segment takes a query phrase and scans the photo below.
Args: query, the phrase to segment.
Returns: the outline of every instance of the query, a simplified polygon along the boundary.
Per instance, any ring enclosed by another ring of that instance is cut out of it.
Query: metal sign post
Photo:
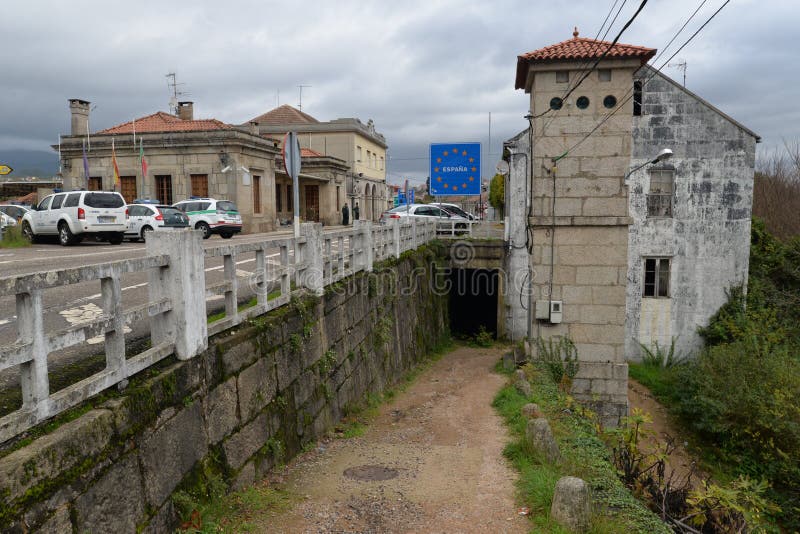
[[[299,176],[301,165],[301,152],[298,137],[296,132],[288,132],[284,140],[283,151],[283,159],[285,171],[293,179],[293,207],[294,215],[293,219],[294,233],[294,237],[299,237],[300,233],[299,191]]]

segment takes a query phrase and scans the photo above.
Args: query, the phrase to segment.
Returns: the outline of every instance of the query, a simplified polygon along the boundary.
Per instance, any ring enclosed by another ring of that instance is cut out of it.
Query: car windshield
[[[92,193],[86,193],[84,199],[84,204],[89,207],[96,208],[118,208],[125,205],[123,198],[120,195],[112,193],[99,193],[96,192]]]
[[[233,202],[227,201],[217,201],[217,213],[232,212],[238,212],[237,208]]]

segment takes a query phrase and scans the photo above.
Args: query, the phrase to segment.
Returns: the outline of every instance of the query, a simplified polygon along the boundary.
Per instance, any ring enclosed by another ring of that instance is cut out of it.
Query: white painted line
[[[103,252],[89,253],[77,254],[71,255],[49,256],[45,258],[34,258],[20,259],[7,261],[4,263],[34,262],[39,261],[49,261],[57,259],[76,258],[80,258],[90,256],[107,255],[111,253],[115,253],[126,252],[132,250],[136,250],[136,247],[117,247],[112,250],[108,250]],[[46,249],[37,249],[36,252],[50,252]]]
[[[12,316],[9,318],[0,320],[0,326],[11,323],[11,322],[16,320],[16,316]]]

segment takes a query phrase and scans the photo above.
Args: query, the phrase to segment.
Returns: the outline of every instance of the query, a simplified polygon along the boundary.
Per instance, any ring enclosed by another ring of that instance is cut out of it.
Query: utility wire
[[[585,80],[591,72],[595,70],[600,61],[604,58],[617,42],[622,35],[638,16],[649,0],[642,0],[642,1],[639,7],[633,15],[626,23],[611,43],[606,48],[604,52],[597,58],[592,66],[566,94],[563,99],[565,99],[571,95]],[[549,108],[544,111],[532,117],[534,118],[539,118],[553,110]]]
[[[650,81],[656,74],[660,73],[662,69],[702,31],[731,0],[726,0],[682,45],[658,68],[652,68],[653,72],[644,80],[643,85]],[[627,97],[611,112],[606,115],[593,129],[582,138],[565,151],[564,156],[579,146],[598,130],[608,119],[619,111],[633,96],[631,88],[626,93]]]

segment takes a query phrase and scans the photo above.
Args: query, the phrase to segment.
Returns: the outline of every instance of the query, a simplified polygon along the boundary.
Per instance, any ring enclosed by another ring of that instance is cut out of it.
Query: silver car
[[[399,206],[387,211],[382,214],[379,223],[386,224],[394,219],[405,219],[406,217],[419,218],[436,218],[448,222],[455,223],[455,228],[460,229],[466,229],[468,219],[449,212],[437,206],[430,204],[412,204],[407,206],[403,205]]]

